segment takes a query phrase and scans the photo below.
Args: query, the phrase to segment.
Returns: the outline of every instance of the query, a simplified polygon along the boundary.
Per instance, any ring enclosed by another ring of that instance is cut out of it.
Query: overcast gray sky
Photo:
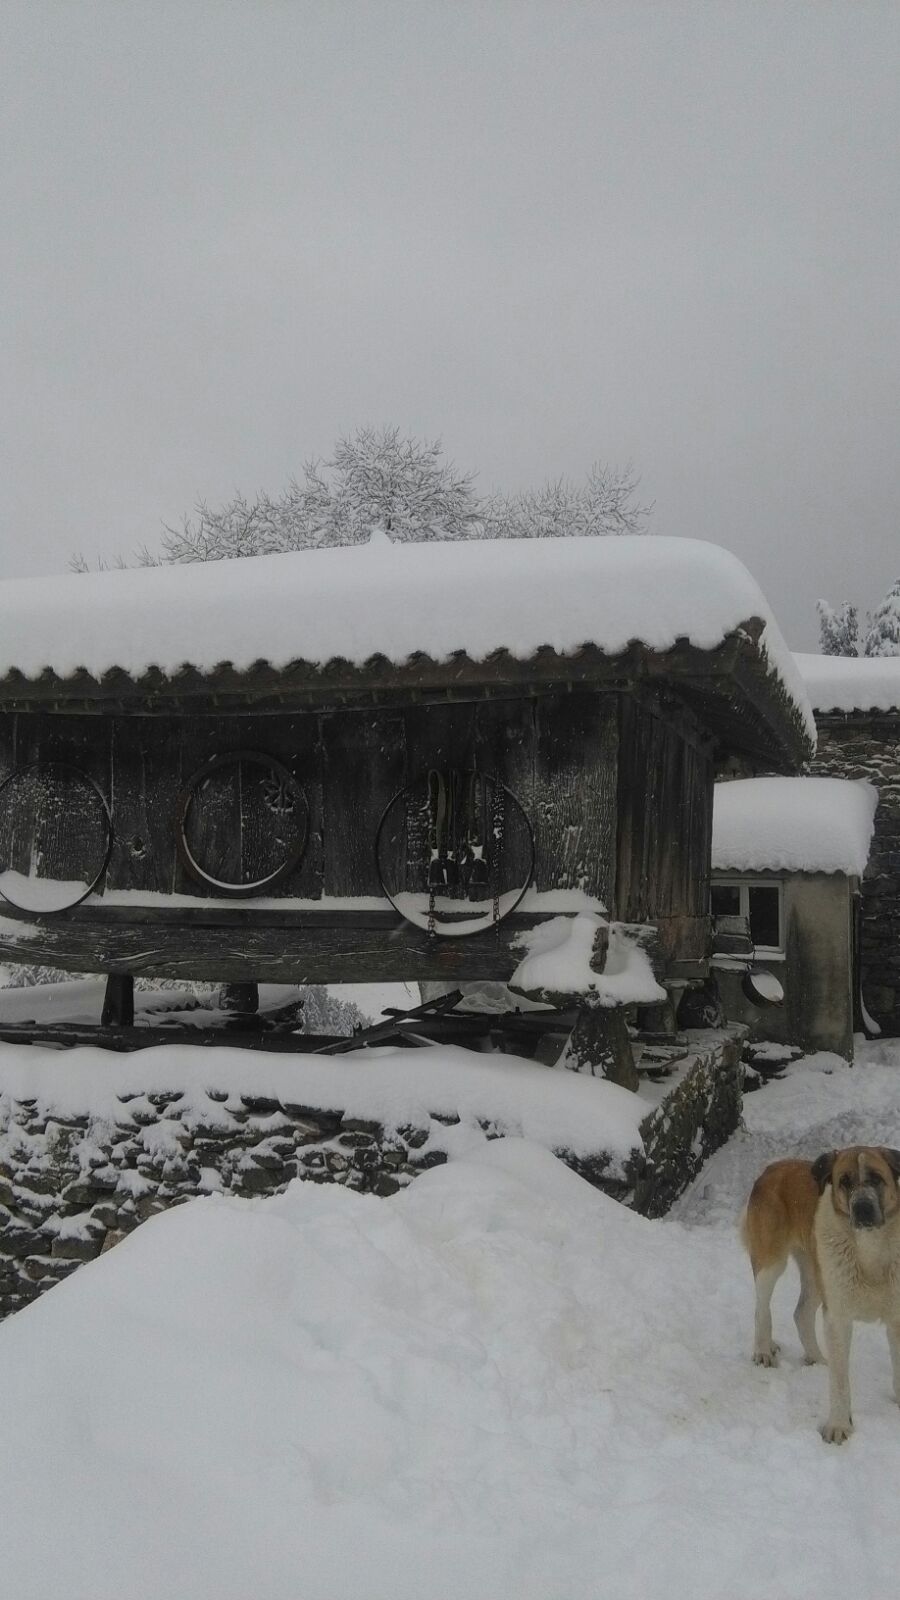
[[[0,468],[0,576],[63,570],[71,553],[128,553],[203,498],[282,488],[308,455],[327,455],[338,434],[371,422],[443,439],[448,455],[489,490],[582,475],[593,460],[635,463],[657,532],[711,539],[737,552],[761,582],[794,648],[816,648],[816,595],[873,605],[900,571],[900,4],[885,3],[660,3],[546,0],[416,2],[3,0],[0,15],[3,414]]]

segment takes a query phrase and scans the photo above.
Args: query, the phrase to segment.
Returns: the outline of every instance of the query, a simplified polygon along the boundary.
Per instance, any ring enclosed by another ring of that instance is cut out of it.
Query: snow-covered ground
[[[858,1330],[853,1359],[855,1437],[839,1451],[818,1438],[827,1387],[824,1370],[804,1368],[791,1320],[794,1286],[785,1281],[775,1299],[784,1357],[774,1372],[750,1364],[752,1286],[734,1223],[754,1173],[772,1156],[859,1139],[900,1144],[900,1045],[864,1046],[853,1070],[833,1057],[812,1057],[746,1100],[746,1126],[710,1164],[672,1217],[649,1223],[597,1193],[547,1153],[521,1140],[481,1141],[473,1132],[451,1161],[388,1201],[300,1183],[275,1201],[200,1200],[156,1219],[1,1327],[0,1592],[20,1600],[248,1600],[574,1600],[583,1597],[684,1600],[868,1600],[895,1588],[900,1552],[896,1499],[900,1430],[882,1330]]]

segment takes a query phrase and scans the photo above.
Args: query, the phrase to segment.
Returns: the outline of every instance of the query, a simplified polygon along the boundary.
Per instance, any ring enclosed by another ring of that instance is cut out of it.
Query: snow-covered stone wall
[[[879,800],[867,872],[862,884],[863,914],[861,949],[862,986],[866,1007],[887,1035],[900,1035],[900,713],[896,712],[816,713],[819,731],[818,752],[812,770],[827,776],[867,779],[878,791]]]
[[[495,1071],[521,1073],[524,1093],[520,1116],[508,1108],[494,1118],[472,1110],[471,1094],[460,1093],[460,1111],[418,1112],[410,1123],[388,1115],[373,1086],[373,1116],[322,1105],[250,1087],[265,1069],[259,1059],[238,1051],[215,1053],[241,1059],[223,1087],[199,1091],[195,1082],[149,1090],[121,1087],[153,1053],[106,1059],[105,1083],[77,1071],[74,1058],[103,1052],[57,1053],[56,1062],[72,1062],[73,1088],[65,1093],[42,1079],[35,1049],[35,1093],[28,1092],[28,1049],[21,1051],[0,1095],[0,1317],[13,1312],[110,1247],[154,1213],[201,1195],[220,1193],[249,1198],[280,1193],[295,1179],[343,1184],[360,1192],[391,1195],[423,1170],[471,1149],[472,1143],[523,1132],[552,1150],[589,1183],[651,1215],[662,1214],[738,1123],[740,1106],[740,1037],[712,1032],[693,1036],[691,1052],[672,1079],[643,1086],[640,1095],[576,1074],[500,1057]],[[603,1112],[588,1138],[574,1130],[566,1143],[567,1102],[580,1100],[613,1107],[605,1117],[609,1139],[602,1138]],[[544,1110],[529,1113],[527,1081],[537,1075]],[[193,1049],[191,1058],[207,1063],[214,1052]],[[423,1063],[424,1052],[409,1052],[406,1059]],[[468,1056],[474,1069],[485,1058]]]

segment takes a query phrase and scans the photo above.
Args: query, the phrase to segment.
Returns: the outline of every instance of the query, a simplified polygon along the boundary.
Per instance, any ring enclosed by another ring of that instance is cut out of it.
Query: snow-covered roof
[[[746,872],[775,870],[863,875],[868,858],[878,797],[875,788],[865,781],[818,777],[762,777],[717,784],[715,790],[712,853],[712,869]]]
[[[734,556],[711,543],[670,538],[638,537],[393,543],[380,532],[366,544],[220,562],[9,581],[0,585],[0,704],[29,697],[28,685],[71,684],[99,683],[111,675],[130,683],[212,676],[228,666],[232,676],[260,670],[311,676],[339,666],[356,674],[376,662],[380,681],[400,682],[400,668],[412,661],[450,664],[449,685],[461,660],[479,664],[503,656],[526,663],[540,653],[568,659],[588,647],[614,658],[636,643],[661,654],[683,643],[711,652],[743,629],[761,675],[770,679],[768,697],[783,700],[782,712],[811,738],[815,732],[800,676],[758,585]]]
[[[847,657],[797,653],[794,658],[814,710],[823,712],[835,710],[843,712],[886,711],[900,708],[900,656],[862,657]]]

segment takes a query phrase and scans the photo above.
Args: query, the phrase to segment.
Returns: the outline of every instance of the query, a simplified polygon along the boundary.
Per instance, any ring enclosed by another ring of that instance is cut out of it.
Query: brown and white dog
[[[777,1364],[778,1347],[772,1340],[771,1295],[791,1255],[797,1260],[801,1286],[794,1321],[808,1362],[823,1360],[816,1336],[816,1310],[823,1305],[830,1385],[830,1415],[820,1431],[827,1442],[843,1443],[852,1431],[849,1378],[850,1341],[854,1321],[881,1321],[886,1325],[893,1372],[894,1396],[900,1404],[900,1150],[882,1147],[855,1146],[822,1154],[816,1161],[784,1160],[770,1164],[756,1180],[741,1222],[742,1238],[751,1258],[756,1290],[754,1362],[768,1367]]]

